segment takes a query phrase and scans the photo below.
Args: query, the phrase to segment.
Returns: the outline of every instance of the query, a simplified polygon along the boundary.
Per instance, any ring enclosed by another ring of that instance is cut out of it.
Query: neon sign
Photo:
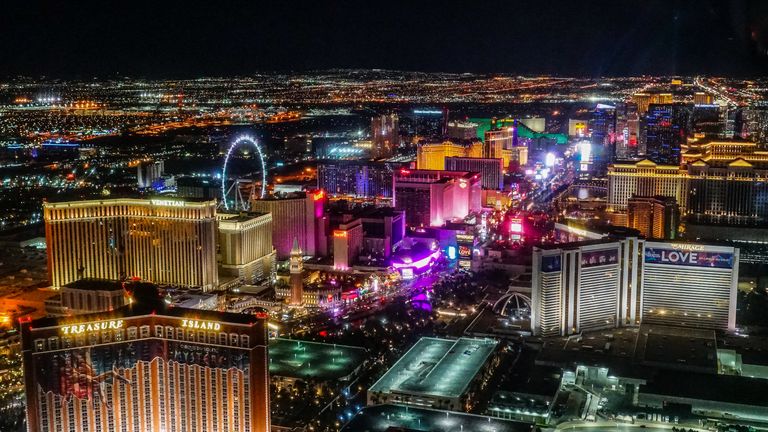
[[[160,200],[154,199],[150,201],[152,205],[158,206],[177,207],[182,207],[186,206],[184,201],[170,200]]]
[[[672,244],[671,246],[676,249],[692,251],[704,251],[705,249],[704,245],[679,243],[681,244]]]
[[[82,334],[96,332],[104,330],[114,330],[122,328],[124,325],[124,320],[113,320],[109,321],[87,323],[68,325],[61,327],[61,330],[64,335],[78,334]]]
[[[221,324],[217,322],[209,321],[203,321],[187,319],[183,319],[181,326],[188,328],[206,330],[221,330]]]
[[[650,247],[646,247],[645,252],[645,263],[650,264],[660,264],[705,267],[732,269],[735,261],[733,253],[724,253],[705,251],[699,251],[695,252],[690,250],[669,249]]]

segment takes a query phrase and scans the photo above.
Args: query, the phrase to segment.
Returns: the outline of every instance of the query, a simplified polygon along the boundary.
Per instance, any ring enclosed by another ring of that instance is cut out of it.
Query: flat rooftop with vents
[[[413,431],[424,432],[429,431],[452,432],[531,432],[535,429],[533,424],[516,421],[506,420],[493,417],[423,408],[407,407],[386,404],[373,407],[366,407],[355,415],[340,431],[345,432],[372,432]]]
[[[350,346],[278,338],[270,341],[269,348],[269,370],[271,375],[286,380],[302,380],[313,379],[321,381],[349,380],[355,374],[366,358],[366,351],[362,348]]]
[[[460,409],[472,383],[484,368],[496,349],[497,341],[488,339],[464,338],[453,340],[426,337],[421,339],[382,376],[368,391],[368,404],[392,403],[451,409]]]

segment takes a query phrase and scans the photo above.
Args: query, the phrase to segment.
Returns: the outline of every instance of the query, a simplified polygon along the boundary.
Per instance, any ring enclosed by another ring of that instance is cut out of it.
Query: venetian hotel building
[[[268,432],[270,428],[266,313],[248,315],[176,308],[157,308],[135,303],[115,311],[64,318],[46,318],[21,322],[28,432]]]
[[[159,284],[201,288],[208,291],[218,285],[216,248],[217,234],[216,201],[187,201],[172,199],[108,199],[44,204],[49,278],[53,287],[59,287],[83,278],[93,278],[117,280],[136,277]]]

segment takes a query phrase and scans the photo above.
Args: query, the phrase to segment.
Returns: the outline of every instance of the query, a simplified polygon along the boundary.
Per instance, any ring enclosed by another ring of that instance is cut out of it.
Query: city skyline
[[[147,2],[45,2],[0,5],[0,432],[574,432],[752,432],[768,428],[768,2],[759,0],[420,1]]]

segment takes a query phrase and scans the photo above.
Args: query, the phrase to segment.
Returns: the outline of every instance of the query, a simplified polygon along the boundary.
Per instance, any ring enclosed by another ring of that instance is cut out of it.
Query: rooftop
[[[110,198],[81,200],[73,201],[65,197],[52,197],[42,204],[47,208],[58,208],[87,207],[111,205],[159,206],[178,207],[197,207],[216,206],[216,200],[212,199],[193,197],[175,198],[177,197],[154,197],[150,198],[122,197],[114,197]]]
[[[399,406],[386,404],[365,408],[358,413],[342,428],[342,432],[384,432],[394,430],[456,432],[462,431],[483,432],[528,432],[533,430],[533,425],[525,423],[484,416],[456,412]]]
[[[151,315],[217,321],[230,324],[250,325],[257,323],[265,318],[251,314],[244,314],[177,307],[165,307],[161,300],[157,307],[135,303],[110,311],[78,315],[70,317],[45,317],[32,321],[32,328],[40,329],[78,323],[110,320],[118,318],[130,318]]]
[[[225,224],[228,222],[234,223],[241,222],[245,222],[260,218],[271,213],[263,212],[253,211],[255,212],[239,213],[235,214],[223,213],[220,212],[216,215],[220,218],[219,223],[224,222]]]
[[[363,348],[341,345],[278,338],[271,341],[269,347],[269,370],[272,375],[302,379],[313,378],[321,380],[338,380],[351,374],[366,358],[366,353]]]
[[[461,338],[455,341],[435,338],[422,338],[402,357],[389,369],[385,375],[371,387],[370,391],[384,393],[394,392],[424,394],[442,397],[460,397],[496,348],[497,341],[487,339]]]
[[[680,371],[661,371],[652,381],[640,388],[640,393],[670,396],[726,403],[730,403],[762,407],[768,406],[768,380],[756,378]]]

